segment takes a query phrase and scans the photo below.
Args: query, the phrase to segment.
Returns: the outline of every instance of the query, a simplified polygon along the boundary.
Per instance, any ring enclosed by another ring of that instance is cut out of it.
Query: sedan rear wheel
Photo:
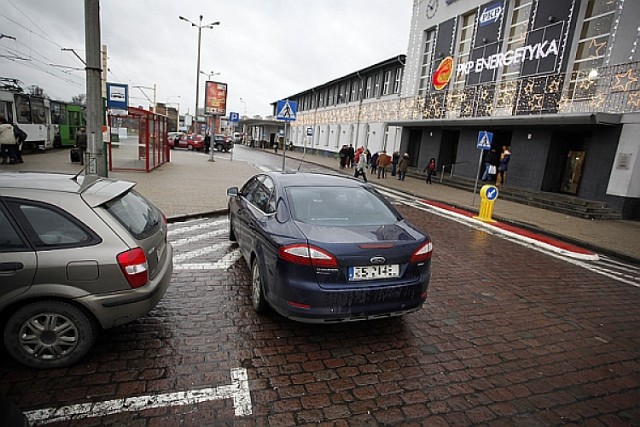
[[[229,222],[229,240],[231,241],[235,241],[237,240],[234,227],[233,221],[230,217]]]
[[[193,145],[189,144],[187,148],[190,152],[191,151],[194,149]]]
[[[68,303],[59,301],[40,301],[25,306],[16,311],[7,321],[4,331],[4,341],[6,349],[13,358],[24,365],[34,368],[57,368],[71,365],[77,362],[89,351],[95,340],[97,332],[94,322],[80,309]]]
[[[255,311],[259,313],[264,313],[268,311],[268,304],[264,296],[262,276],[261,276],[259,264],[257,259],[254,259],[252,265],[252,303]]]

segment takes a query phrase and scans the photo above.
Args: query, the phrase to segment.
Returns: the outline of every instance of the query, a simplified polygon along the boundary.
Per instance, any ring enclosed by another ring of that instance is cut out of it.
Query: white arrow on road
[[[252,414],[252,405],[246,368],[237,368],[230,371],[232,381],[231,385],[172,393],[142,396],[98,402],[94,402],[65,406],[57,408],[48,408],[31,411],[24,414],[32,425],[39,425],[57,422],[67,422],[80,419],[98,417],[125,412],[136,412],[160,407],[194,405],[198,403],[221,399],[233,398],[235,416],[246,416]]]

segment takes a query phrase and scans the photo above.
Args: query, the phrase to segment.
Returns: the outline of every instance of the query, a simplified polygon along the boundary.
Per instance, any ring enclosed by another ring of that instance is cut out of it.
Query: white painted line
[[[223,224],[228,223],[228,219],[226,218],[221,220],[211,222],[211,221],[207,220],[204,222],[200,222],[194,225],[181,227],[169,230],[168,235],[170,236],[183,233],[201,229],[204,228],[209,228],[216,227]]]
[[[211,263],[192,263],[174,264],[174,271],[179,270],[215,270],[226,269],[232,266],[242,255],[240,250],[234,250],[226,255],[218,261]]]
[[[454,212],[418,201],[415,202],[441,216],[456,220],[477,229],[482,230],[494,235],[503,235],[509,237],[510,239],[519,241],[531,246],[534,246],[542,249],[546,252],[555,253],[571,258],[586,261],[598,261],[598,254],[584,254],[572,252],[549,244],[544,242],[515,233],[485,223],[479,220]]]
[[[207,239],[211,237],[215,237],[224,234],[228,232],[225,228],[221,230],[217,230],[206,233],[200,234],[192,237],[179,239],[174,241],[170,239],[170,242],[174,248],[188,244],[197,242],[201,240]]]
[[[232,381],[230,385],[172,393],[142,396],[65,406],[57,408],[47,408],[26,412],[25,415],[32,425],[39,425],[57,422],[63,422],[67,423],[74,420],[97,417],[126,412],[137,412],[160,407],[192,405],[213,400],[232,398],[236,416],[246,416],[252,414],[252,405],[247,373],[245,368],[237,368],[230,371]]]
[[[214,252],[227,249],[236,244],[233,242],[223,242],[216,244],[195,250],[179,254],[173,257],[174,264],[180,263],[187,260]]]

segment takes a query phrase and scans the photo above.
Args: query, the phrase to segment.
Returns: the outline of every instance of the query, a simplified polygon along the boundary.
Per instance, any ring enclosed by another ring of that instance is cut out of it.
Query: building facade
[[[400,126],[389,126],[389,121],[401,119],[399,108],[403,72],[406,55],[399,55],[389,59],[289,97],[298,103],[298,113],[288,133],[287,140],[293,142],[294,146],[328,154],[337,153],[343,145],[364,146],[372,152],[384,149],[391,152],[398,148],[400,143],[401,130]]]
[[[435,158],[439,168],[462,178],[476,179],[489,152],[477,148],[480,131],[492,133],[491,147],[499,152],[508,146],[511,153],[506,185],[533,191],[556,193],[606,203],[625,218],[640,220],[640,46],[640,0],[414,0],[407,57],[400,56],[293,96],[298,102],[300,112],[290,135],[295,144],[336,152],[342,144],[409,153],[412,167],[421,171],[431,157]],[[309,127],[314,136],[306,137]]]

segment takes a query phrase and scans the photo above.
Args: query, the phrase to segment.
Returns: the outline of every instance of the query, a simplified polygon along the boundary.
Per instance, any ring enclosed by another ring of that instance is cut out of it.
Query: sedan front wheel
[[[16,361],[33,368],[58,368],[72,365],[84,357],[93,344],[97,334],[97,329],[93,321],[80,309],[66,302],[50,300],[36,302],[25,306],[17,310],[7,321],[4,331],[4,341],[6,350]]]

